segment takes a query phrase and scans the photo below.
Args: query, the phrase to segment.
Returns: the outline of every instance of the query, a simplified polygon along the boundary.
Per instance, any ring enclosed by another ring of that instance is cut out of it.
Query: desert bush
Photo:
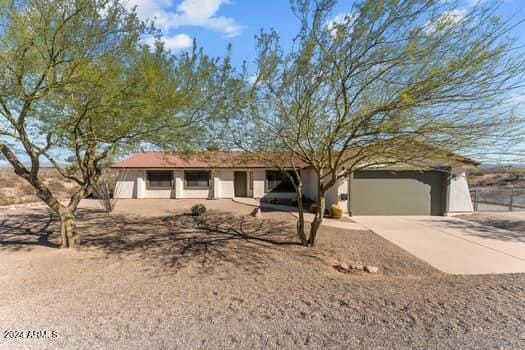
[[[200,216],[206,212],[206,207],[202,204],[196,204],[192,206],[191,211],[194,216]]]
[[[105,171],[94,186],[94,193],[95,197],[99,200],[106,213],[110,214],[115,208],[117,203],[117,198],[114,197],[114,191],[117,181],[117,174]]]

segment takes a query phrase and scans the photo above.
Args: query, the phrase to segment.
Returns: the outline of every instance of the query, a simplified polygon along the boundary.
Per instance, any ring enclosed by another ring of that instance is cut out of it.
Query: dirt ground
[[[322,227],[318,247],[311,249],[298,246],[294,233],[295,217],[283,212],[264,212],[262,220],[247,216],[252,208],[226,200],[204,201],[209,211],[200,219],[186,214],[194,201],[131,200],[119,202],[117,211],[109,216],[101,212],[94,201],[85,201],[79,213],[78,225],[83,244],[79,251],[57,249],[56,221],[44,208],[4,210],[0,215],[0,324],[3,331],[0,348],[124,348],[170,349],[175,348],[208,349],[255,348],[331,348],[394,349],[432,348],[469,349],[521,349],[525,347],[525,275],[450,276],[440,272],[369,231],[354,231]],[[340,273],[333,266],[336,259],[349,259],[379,266],[380,274]],[[26,331],[47,330],[47,338],[5,338],[7,331]]]

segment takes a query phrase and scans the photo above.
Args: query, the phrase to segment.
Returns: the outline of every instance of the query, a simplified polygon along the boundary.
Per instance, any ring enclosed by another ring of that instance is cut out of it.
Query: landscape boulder
[[[362,264],[358,262],[356,263],[354,263],[350,264],[351,269],[356,270],[363,271],[364,268]]]
[[[364,270],[369,273],[374,274],[378,272],[379,270],[379,268],[375,266],[370,265],[366,265],[368,266],[365,266]]]
[[[350,270],[350,266],[347,263],[343,262],[339,264],[339,269],[346,271],[349,271]]]
[[[331,265],[335,267],[338,271],[348,273],[354,271],[364,271],[373,274],[375,274],[379,272],[379,268],[377,266],[369,265],[365,265],[362,263],[344,259],[342,260],[337,260],[332,264]]]

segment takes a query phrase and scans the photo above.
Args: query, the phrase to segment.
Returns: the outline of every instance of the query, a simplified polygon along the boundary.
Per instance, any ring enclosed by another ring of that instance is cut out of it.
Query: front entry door
[[[235,172],[234,173],[234,193],[235,197],[247,197],[247,176],[246,172],[237,171]]]

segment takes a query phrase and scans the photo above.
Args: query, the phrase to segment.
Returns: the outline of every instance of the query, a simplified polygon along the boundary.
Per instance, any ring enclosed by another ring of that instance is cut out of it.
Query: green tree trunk
[[[76,231],[76,228],[73,211],[69,207],[64,207],[60,209],[59,215],[61,226],[61,248],[69,248],[78,247],[80,243],[79,237]]]
[[[304,208],[302,198],[302,185],[300,182],[296,189],[296,196],[298,203],[298,214],[299,216],[297,222],[297,233],[299,238],[301,242],[304,246],[308,246],[308,241],[306,237],[304,226]]]
[[[319,193],[317,203],[317,209],[315,214],[314,219],[311,224],[309,237],[308,241],[308,245],[311,247],[315,246],[317,239],[317,235],[319,228],[322,223],[325,209],[325,197],[324,193]]]

